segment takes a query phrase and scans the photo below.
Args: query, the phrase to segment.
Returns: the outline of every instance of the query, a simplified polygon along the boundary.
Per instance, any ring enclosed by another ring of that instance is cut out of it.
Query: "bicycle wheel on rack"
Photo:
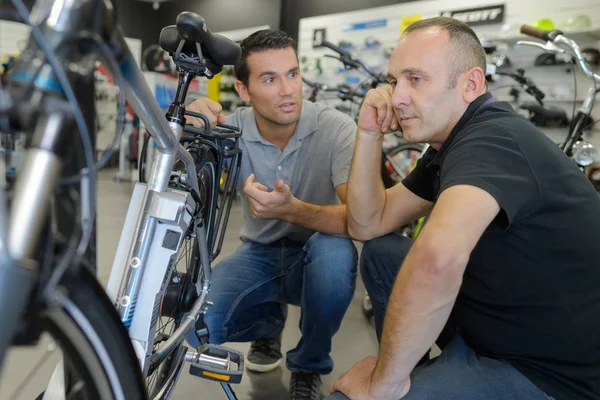
[[[85,267],[81,267],[76,275],[67,273],[62,279],[57,288],[47,299],[36,318],[37,323],[44,333],[50,335],[52,346],[62,350],[62,360],[68,374],[58,380],[40,380],[38,376],[40,364],[33,366],[27,377],[17,380],[15,373],[23,374],[27,372],[11,370],[11,361],[20,356],[20,348],[13,348],[5,366],[5,375],[10,374],[13,379],[10,383],[20,382],[8,397],[10,399],[19,399],[24,389],[33,388],[43,382],[46,392],[65,396],[60,398],[79,400],[113,400],[146,399],[141,370],[127,334],[113,305],[106,295],[101,285]],[[41,359],[44,360],[55,351],[50,349]],[[43,399],[46,393],[42,393],[37,399]],[[43,389],[38,387],[36,394]]]
[[[185,314],[190,311],[193,303],[198,297],[196,290],[196,281],[205,279],[201,273],[198,242],[197,238],[188,237],[184,239],[179,252],[174,258],[165,278],[168,283],[162,301],[161,312],[157,328],[154,334],[154,343],[153,352],[158,351],[180,325]],[[208,217],[212,198],[213,190],[217,190],[215,160],[211,151],[205,146],[196,146],[192,143],[188,143],[187,148],[196,163],[196,170],[200,191],[199,196],[201,205],[200,214],[206,222]],[[171,390],[177,382],[182,365],[185,360],[186,346],[181,342],[157,367],[147,373],[146,380],[146,386],[151,399],[162,393],[166,393]],[[176,169],[183,168],[183,165],[176,165]]]
[[[382,162],[382,176],[386,185],[386,189],[402,181],[410,172],[415,167],[416,163],[421,156],[425,145],[418,143],[402,143],[388,150],[384,151]]]
[[[419,143],[402,143],[384,152],[382,163],[382,173],[385,174],[391,186],[385,186],[388,188],[401,182],[412,170],[416,165],[418,159],[422,156],[425,146]],[[422,220],[416,220],[400,228],[397,232],[409,238],[416,239],[416,235],[420,229],[422,224]],[[387,181],[384,178],[384,183]]]

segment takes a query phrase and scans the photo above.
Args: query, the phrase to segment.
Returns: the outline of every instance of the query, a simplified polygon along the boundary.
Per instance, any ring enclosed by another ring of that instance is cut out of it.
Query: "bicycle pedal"
[[[222,346],[210,344],[199,347],[198,352],[191,362],[190,369],[190,374],[199,377],[206,379],[233,384],[241,383],[244,366],[244,355],[239,351]]]

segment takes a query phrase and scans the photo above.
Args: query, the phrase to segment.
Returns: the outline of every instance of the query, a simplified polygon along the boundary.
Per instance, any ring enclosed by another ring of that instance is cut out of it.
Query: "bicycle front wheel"
[[[99,283],[87,269],[82,267],[77,275],[65,276],[56,290],[47,300],[48,306],[42,308],[37,318],[43,331],[49,333],[54,343],[61,349],[66,373],[64,380],[51,381],[46,388],[47,392],[55,393],[58,389],[65,399],[88,400],[141,400],[147,398],[139,364],[125,330],[113,306]],[[21,383],[21,387],[34,386],[36,377],[33,373]],[[14,391],[10,398],[22,398]],[[11,369],[10,361],[4,368]],[[44,392],[37,398],[44,399]]]

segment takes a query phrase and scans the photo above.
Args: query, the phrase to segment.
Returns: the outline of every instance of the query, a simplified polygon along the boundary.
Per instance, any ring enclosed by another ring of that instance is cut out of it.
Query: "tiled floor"
[[[98,196],[99,200],[99,277],[103,284],[107,282],[113,257],[129,202],[132,185],[126,182],[118,183],[114,182],[115,171],[102,171],[100,176]],[[334,338],[332,356],[335,363],[335,368],[332,374],[323,377],[323,393],[327,393],[330,382],[356,362],[369,355],[377,355],[377,343],[373,325],[363,317],[361,306],[363,287],[359,279],[356,293],[343,322],[340,330]],[[239,399],[258,399],[262,400],[287,399],[290,374],[287,369],[283,368],[265,374],[246,373],[241,384],[233,386]],[[7,360],[0,383],[0,400],[9,400],[11,393],[32,368],[40,364],[40,360],[47,352],[49,345],[47,340],[38,347],[12,351]],[[209,400],[226,398],[218,383],[204,380],[189,375],[186,367],[172,397],[176,400]],[[53,353],[47,361],[41,365],[39,372],[16,399],[32,400],[42,391],[58,359],[58,354]],[[221,258],[231,253],[237,246],[239,242],[237,237],[242,217],[240,204],[237,200],[232,211]],[[295,346],[300,337],[298,326],[299,316],[299,308],[290,306],[288,320],[283,336],[282,350],[287,351]],[[249,343],[227,345],[245,352],[249,349]]]

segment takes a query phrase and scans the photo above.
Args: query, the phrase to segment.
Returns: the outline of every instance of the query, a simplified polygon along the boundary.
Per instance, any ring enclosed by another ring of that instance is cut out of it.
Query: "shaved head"
[[[402,34],[402,38],[415,31],[431,28],[436,28],[447,31],[449,35],[452,48],[449,63],[449,68],[448,87],[452,88],[456,86],[458,77],[463,73],[474,67],[480,67],[485,74],[487,64],[484,50],[477,36],[471,28],[466,24],[456,19],[445,17],[436,17],[418,21],[408,26]]]

